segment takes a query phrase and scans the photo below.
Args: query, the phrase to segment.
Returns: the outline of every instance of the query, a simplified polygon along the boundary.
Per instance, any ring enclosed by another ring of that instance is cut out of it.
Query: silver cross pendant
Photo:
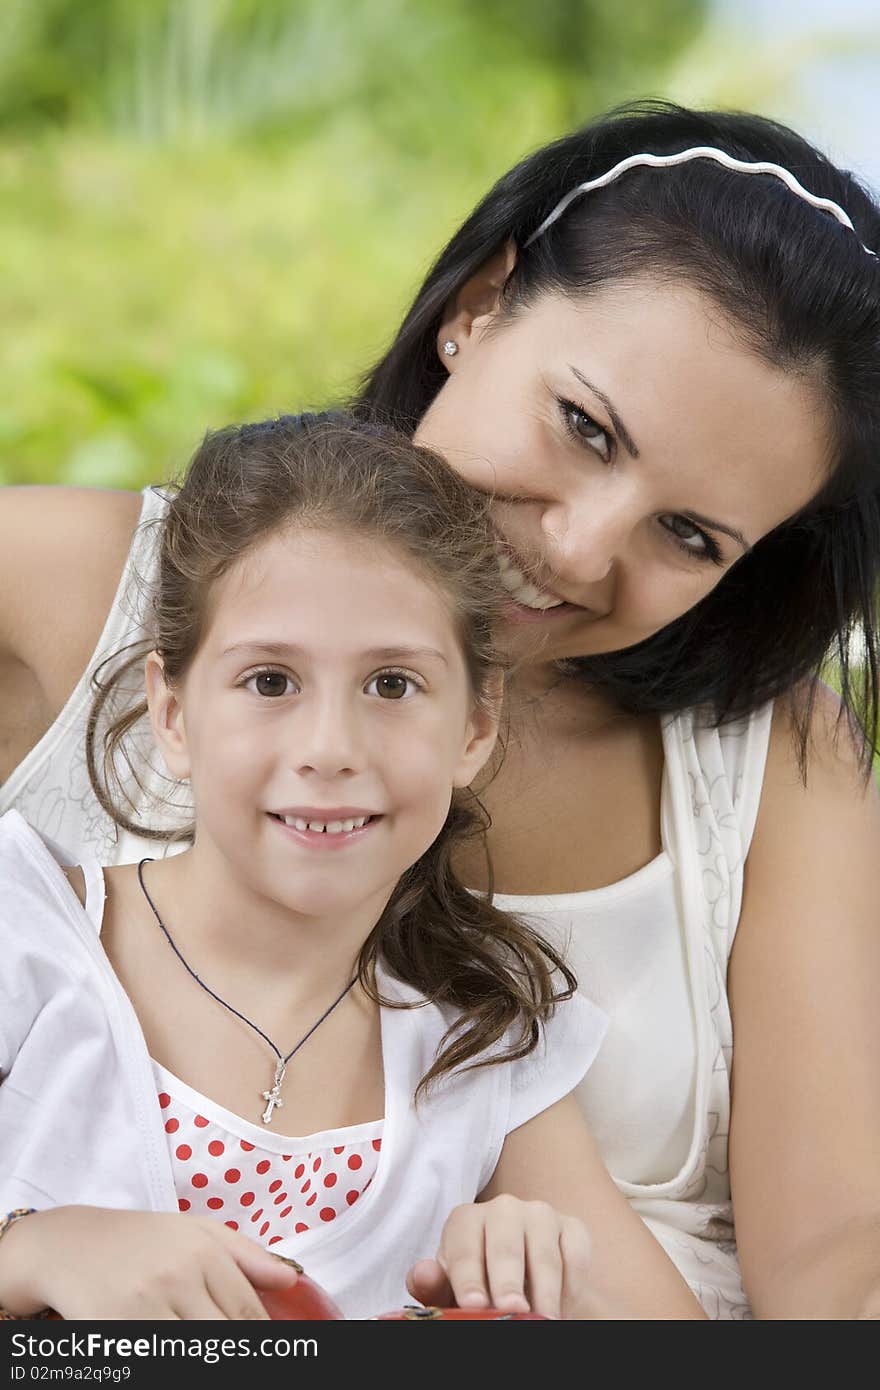
[[[285,1074],[285,1063],[279,1059],[275,1066],[274,1081],[271,1090],[262,1092],[262,1098],[268,1102],[262,1116],[262,1122],[268,1125],[271,1121],[274,1107],[283,1108],[284,1102],[280,1098],[280,1088],[283,1082]]]

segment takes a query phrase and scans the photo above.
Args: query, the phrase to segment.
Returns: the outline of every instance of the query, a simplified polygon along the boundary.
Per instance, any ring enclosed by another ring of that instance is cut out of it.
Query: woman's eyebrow
[[[691,511],[684,511],[679,514],[687,519],[705,527],[710,530],[718,531],[728,536],[738,543],[746,554],[752,547],[740,531],[713,520],[709,519]]]
[[[577,368],[569,363],[569,369],[577,379],[593,393],[604,405],[614,428],[631,457],[635,459],[639,457],[639,450],[607,395],[585,377]]]

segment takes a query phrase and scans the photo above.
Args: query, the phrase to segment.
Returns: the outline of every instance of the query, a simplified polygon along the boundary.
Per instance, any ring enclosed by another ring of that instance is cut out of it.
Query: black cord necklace
[[[351,980],[335,1000],[286,1056],[282,1056],[281,1051],[267,1034],[206,985],[187,962],[173,940],[144,884],[143,875],[143,864],[154,861],[148,857],[138,863],[138,878],[142,892],[170,946],[193,979],[215,1000],[255,1031],[269,1044],[276,1056],[273,1084],[270,1090],[260,1093],[267,1104],[261,1116],[263,1124],[270,1124],[274,1107],[283,1108],[284,1103],[280,1096],[280,1089],[284,1079],[287,1064],[319,1026],[342,1001],[356,982],[356,976]]]

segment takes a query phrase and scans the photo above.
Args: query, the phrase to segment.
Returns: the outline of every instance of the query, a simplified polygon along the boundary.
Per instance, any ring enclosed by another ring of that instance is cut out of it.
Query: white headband
[[[603,175],[579,185],[566,194],[540,226],[524,243],[524,250],[559,219],[573,201],[581,195],[611,183],[627,171],[638,166],[659,167],[673,166],[699,158],[710,159],[734,171],[750,174],[770,174],[781,180],[791,191],[816,208],[829,213],[848,229],[855,232],[853,224],[846,212],[834,201],[814,195],[806,190],[790,171],[774,163],[742,161],[715,147],[702,146],[690,148],[676,154],[662,155],[647,153],[638,154],[625,158]],[[876,253],[863,245],[863,250],[876,258]]]

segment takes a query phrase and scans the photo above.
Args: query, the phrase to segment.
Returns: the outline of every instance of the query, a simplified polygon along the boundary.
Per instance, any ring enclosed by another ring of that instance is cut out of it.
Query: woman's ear
[[[145,687],[153,735],[170,775],[178,780],[185,780],[191,774],[182,707],[178,695],[166,680],[163,661],[158,652],[154,651],[147,656],[145,666]]]
[[[438,354],[448,370],[452,372],[470,340],[475,327],[479,329],[496,312],[502,290],[516,263],[517,247],[512,239],[508,239],[496,253],[487,261],[460,288],[446,306],[437,339]],[[450,351],[450,345],[454,345],[455,351]]]
[[[453,777],[453,785],[458,788],[469,786],[488,760],[495,746],[498,736],[504,697],[504,675],[500,668],[491,673],[484,687],[480,700],[475,703],[468,721],[462,753]]]

